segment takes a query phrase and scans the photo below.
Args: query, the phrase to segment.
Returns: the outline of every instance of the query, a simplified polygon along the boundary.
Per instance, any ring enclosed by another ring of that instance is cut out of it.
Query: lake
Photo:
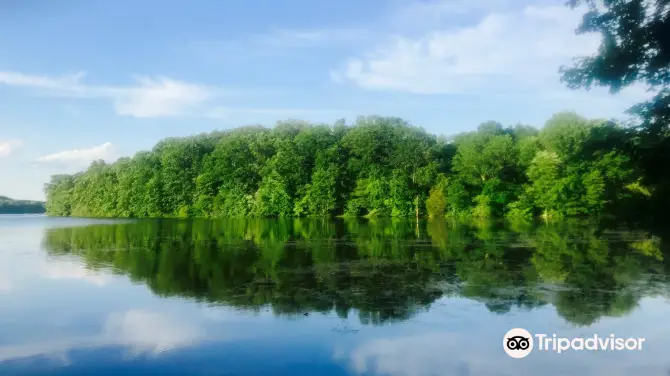
[[[473,222],[377,220],[98,220],[33,216],[0,216],[0,375],[115,375],[119,374],[204,375],[386,375],[409,376],[460,375],[669,375],[670,319],[667,237],[661,232],[621,225],[570,221],[547,224],[507,224],[499,222]],[[532,352],[522,359],[511,358],[503,348],[504,336],[512,328],[572,339],[594,337],[645,338],[641,349],[600,351],[569,349],[560,353],[540,348],[542,340],[536,340]]]

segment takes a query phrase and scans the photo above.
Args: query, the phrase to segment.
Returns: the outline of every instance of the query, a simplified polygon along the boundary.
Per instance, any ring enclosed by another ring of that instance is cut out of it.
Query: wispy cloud
[[[135,84],[130,86],[108,86],[87,84],[83,82],[87,72],[81,72],[59,76],[52,76],[30,75],[18,72],[0,71],[0,84],[12,86],[30,88],[46,95],[108,100],[112,102],[114,109],[118,114],[139,117],[156,117],[182,115],[213,98],[218,94],[217,89],[201,85],[176,80],[162,76],[151,77],[145,76],[134,76]]]
[[[204,334],[197,324],[167,314],[143,310],[132,309],[127,311],[115,312],[108,315],[99,333],[83,337],[65,338],[55,340],[48,338],[42,342],[38,342],[5,346],[0,345],[0,363],[3,361],[36,356],[40,356],[61,359],[64,363],[68,362],[68,352],[76,349],[93,348],[99,348],[107,346],[123,346],[129,348],[132,355],[147,354],[156,355],[166,351],[190,346],[204,339]]]
[[[110,142],[106,142],[106,143],[88,148],[67,150],[62,151],[42,156],[36,159],[36,164],[52,164],[71,167],[84,167],[91,163],[92,161],[101,159],[109,162],[117,157],[114,145]]]
[[[572,56],[593,52],[600,42],[597,36],[575,36],[574,31],[580,19],[580,14],[562,6],[548,7],[527,7],[523,11],[511,13],[491,13],[476,24],[456,29],[434,30],[416,38],[398,37],[391,44],[382,46],[363,57],[353,58],[345,65],[341,75],[359,86],[370,89],[388,89],[421,94],[462,93],[483,90],[519,89],[530,86],[542,85],[556,81],[558,65],[569,61]]]
[[[8,157],[16,152],[23,144],[22,140],[16,139],[11,139],[9,140],[0,140],[0,158],[4,158]]]
[[[462,0],[412,0],[408,1],[399,1],[397,6],[392,8],[384,18],[383,22],[389,28],[412,30],[443,28],[452,27],[456,28],[474,17],[478,15],[518,10],[530,5],[556,5],[556,0],[490,0],[484,1]],[[464,19],[465,15],[469,18]]]
[[[29,75],[17,72],[0,71],[0,83],[13,86],[24,86],[58,90],[63,91],[78,91],[75,89],[80,88],[80,80],[85,77],[86,72],[82,72],[54,77],[34,75]]]
[[[101,287],[106,285],[110,280],[110,276],[87,268],[83,265],[79,263],[71,261],[66,261],[50,260],[42,265],[41,276],[48,279],[74,279],[86,281]]]
[[[264,108],[260,107],[256,108],[252,107],[245,108],[225,107],[215,107],[203,115],[214,119],[230,119],[245,118],[253,121],[256,116],[268,116],[276,119],[281,118],[294,118],[306,116],[325,116],[329,117],[340,116],[348,112],[347,111],[335,109],[318,109],[296,108]]]
[[[356,29],[346,29],[280,29],[270,33],[253,35],[249,40],[260,46],[279,48],[294,48],[305,47],[326,46],[330,47],[334,44],[351,42],[359,39],[366,33],[362,30]]]
[[[419,35],[408,34],[395,37],[364,54],[348,59],[342,67],[331,72],[332,80],[341,83],[350,83],[365,89],[402,92],[427,95],[444,94],[517,97],[551,100],[562,99],[565,106],[580,105],[560,81],[558,69],[562,64],[569,64],[573,57],[593,54],[597,49],[601,38],[597,35],[575,35],[574,31],[581,20],[582,12],[560,5],[545,6],[537,5],[509,9],[502,6],[509,1],[499,0],[501,10],[481,15],[476,22],[467,24],[455,23],[422,31]],[[416,8],[415,12],[424,13],[429,11],[435,17],[456,12],[483,11],[468,4],[478,2],[442,1]],[[619,108],[619,114],[629,105],[647,96],[645,91],[638,88],[613,99],[605,91],[591,93],[590,98],[600,99],[607,97],[615,102],[609,106]]]
[[[321,29],[278,29],[267,32],[249,35],[239,39],[210,39],[196,40],[189,43],[187,50],[202,59],[216,62],[240,59],[276,56],[294,54],[296,50],[331,49],[342,47],[347,48],[371,40],[373,33],[363,28],[323,28]]]
[[[542,353],[535,353],[519,362],[508,357],[502,349],[502,343],[491,327],[479,328],[474,323],[465,330],[437,331],[401,336],[363,340],[348,354],[350,367],[358,374],[371,373],[398,376],[458,375],[462,376],[491,375],[505,376],[531,374],[542,368],[542,375],[631,375],[644,368],[646,374],[665,374],[669,365],[661,353],[665,349],[649,347],[640,352],[604,352],[595,356],[582,351],[569,352],[560,354]],[[627,318],[626,322],[610,322],[612,328],[606,328],[607,324],[594,325],[585,332],[583,328],[563,326],[543,315],[545,328],[547,319],[554,323],[553,328],[561,327],[561,335],[569,338],[597,334],[601,336],[622,331],[646,338],[647,343],[654,343],[668,337],[667,326],[662,324],[663,316],[656,312],[646,317]],[[560,358],[555,367],[547,367],[550,357]],[[346,358],[348,353],[340,351],[334,354],[334,358],[339,359]],[[501,326],[506,328],[509,323],[500,321]],[[668,309],[661,308],[660,312],[664,312]]]
[[[173,80],[166,77],[151,78],[147,77],[136,77],[139,87],[130,89],[115,89],[115,108],[119,114],[140,117],[153,117],[178,115],[183,114],[186,110],[206,101],[213,96],[213,91],[205,87]]]
[[[189,346],[199,341],[203,335],[202,331],[192,324],[184,323],[169,316],[160,313],[141,310],[130,310],[121,313],[111,314],[106,321],[103,331],[103,336],[110,339],[115,343],[127,345],[136,353],[148,352],[155,354],[174,349]]]

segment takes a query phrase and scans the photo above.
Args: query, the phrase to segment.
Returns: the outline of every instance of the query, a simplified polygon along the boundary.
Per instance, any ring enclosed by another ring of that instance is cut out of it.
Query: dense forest
[[[37,201],[21,200],[15,200],[5,196],[0,196],[0,214],[42,214],[46,211],[44,202]]]
[[[46,188],[48,214],[101,217],[165,217],[315,216],[332,215],[357,216],[498,216],[559,216],[603,213],[650,194],[628,153],[632,147],[627,129],[611,122],[585,119],[573,113],[560,113],[551,118],[540,131],[530,126],[505,127],[495,122],[483,123],[477,130],[448,139],[439,138],[396,118],[361,117],[350,127],[342,123],[331,126],[284,121],[273,128],[249,127],[179,139],[165,139],[152,150],[108,164],[101,161],[93,163],[87,171],[75,175],[55,176]]]
[[[603,42],[596,55],[576,59],[573,66],[560,68],[562,80],[572,89],[606,86],[614,93],[636,82],[648,86],[654,97],[629,109],[635,120],[625,123],[609,120],[587,119],[570,112],[555,114],[539,129],[526,125],[505,126],[495,121],[484,122],[474,131],[448,138],[433,135],[398,118],[368,116],[357,119],[352,125],[340,120],[333,125],[309,124],[298,121],[281,122],[271,129],[254,126],[184,138],[162,140],[153,149],[109,164],[97,160],[84,173],[54,176],[45,188],[49,215],[111,217],[170,217],[323,216],[327,215],[417,217],[467,216],[554,217],[631,213],[647,215],[648,208],[662,211],[670,205],[670,182],[666,167],[670,162],[670,39],[670,17],[665,0],[613,0],[599,6],[592,0],[571,0],[571,5],[585,5],[589,8],[577,33],[600,33]]]
[[[462,297],[483,303],[492,312],[503,314],[519,308],[530,310],[551,304],[562,318],[576,325],[590,325],[603,317],[624,315],[632,311],[643,297],[667,296],[670,266],[667,261],[668,250],[659,237],[638,228],[607,230],[589,221],[560,221],[541,226],[520,225],[511,228],[502,226],[496,221],[420,221],[417,227],[413,221],[390,219],[360,220],[354,219],[338,220],[284,218],[276,220],[255,219],[193,220],[156,220],[100,225],[54,228],[45,232],[42,245],[53,257],[79,257],[88,269],[110,271],[128,276],[133,282],[146,284],[158,296],[176,296],[258,312],[268,306],[278,316],[301,316],[307,312],[335,312],[342,317],[357,315],[363,324],[379,324],[408,319],[428,308],[438,299],[445,296]],[[665,236],[668,230],[654,234]]]

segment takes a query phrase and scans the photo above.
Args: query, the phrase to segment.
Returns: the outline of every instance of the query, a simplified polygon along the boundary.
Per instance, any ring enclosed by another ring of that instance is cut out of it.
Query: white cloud
[[[121,313],[111,314],[108,318],[103,329],[103,337],[107,338],[113,343],[129,346],[136,353],[148,352],[155,354],[178,348],[190,346],[197,342],[203,335],[202,331],[198,328],[160,313],[137,310],[130,310]]]
[[[117,156],[113,144],[107,141],[106,143],[88,148],[82,149],[77,149],[61,151],[56,153],[45,155],[39,158],[35,161],[39,164],[55,164],[76,167],[85,167],[93,161],[101,159],[107,161],[111,161]]]
[[[110,281],[110,277],[102,273],[90,269],[81,264],[74,261],[48,260],[50,261],[44,263],[41,272],[42,277],[49,279],[75,279],[87,281],[97,286],[105,286]]]
[[[462,0],[430,0],[426,1],[398,1],[396,6],[391,9],[384,21],[385,27],[393,30],[412,31],[428,30],[447,27],[456,27],[472,19],[473,16],[523,8],[531,4],[540,5],[547,3],[556,5],[556,0],[488,0],[484,1]]]
[[[305,49],[346,47],[366,41],[372,34],[366,30],[358,28],[322,28],[320,29],[278,29],[246,36],[240,39],[224,40],[196,40],[189,43],[187,50],[189,54],[195,54],[203,59],[218,62],[239,59],[266,57],[282,55],[294,52],[299,49]]]
[[[353,42],[362,38],[366,31],[355,29],[280,29],[270,33],[255,35],[250,40],[258,46],[280,48],[292,48],[321,46],[328,45],[330,48],[335,43]]]
[[[582,105],[572,97],[575,92],[568,89],[561,83],[558,70],[561,65],[569,64],[575,56],[590,55],[597,51],[601,39],[597,34],[575,35],[575,30],[581,20],[582,12],[560,5],[546,6],[538,5],[504,11],[500,10],[483,16],[475,23],[464,25],[462,21],[451,23],[449,27],[436,28],[423,31],[419,36],[399,36],[379,46],[367,54],[349,59],[342,68],[331,72],[333,81],[345,83],[349,82],[366,89],[406,92],[417,94],[465,94],[481,96],[515,97],[560,101],[565,106]],[[605,106],[617,108],[620,114],[628,105],[647,97],[643,89],[635,88],[618,97],[612,97],[604,91],[595,90],[589,94],[589,98],[607,98]],[[428,8],[435,17],[455,10],[466,11],[465,2],[461,1],[435,3],[417,10],[423,12]],[[506,3],[501,0],[496,3]]]
[[[571,57],[594,52],[600,42],[597,36],[575,36],[574,31],[581,17],[580,13],[563,6],[543,7],[530,6],[519,12],[489,14],[473,26],[446,30],[435,30],[417,38],[398,37],[392,44],[383,47],[363,58],[352,58],[345,67],[344,76],[364,88],[390,89],[422,94],[459,93],[486,90],[498,91],[503,89],[536,87],[556,81],[558,67],[563,63],[569,62]]]
[[[54,340],[49,337],[46,341],[5,346],[0,345],[0,362],[15,359],[37,356],[42,356],[59,359],[66,363],[68,358],[67,353],[72,350],[87,348],[100,348],[108,346],[123,346],[128,348],[132,354],[159,354],[166,351],[187,347],[195,344],[204,338],[204,333],[198,326],[191,322],[162,313],[142,310],[128,310],[121,312],[115,312],[108,315],[102,326],[101,333],[80,337],[61,338]]]
[[[140,87],[129,89],[112,89],[116,112],[120,114],[138,117],[148,117],[171,116],[184,114],[186,110],[206,101],[211,98],[213,94],[211,90],[201,86],[173,80],[166,77],[159,77],[155,79],[147,77],[136,77]]]
[[[534,351],[530,356],[521,361],[507,357],[502,348],[502,336],[497,333],[479,332],[437,332],[389,338],[381,338],[365,341],[348,354],[349,364],[358,375],[370,373],[398,376],[460,375],[464,376],[493,375],[506,376],[535,374],[540,369],[544,375],[600,375],[604,374],[622,376],[638,373],[642,366],[645,374],[663,374],[667,372],[668,363],[662,355],[662,349],[653,349],[649,347],[641,353],[606,352],[595,354],[587,352],[555,353]],[[595,333],[603,333],[591,328],[588,332],[560,333],[568,337],[589,336]],[[662,339],[666,332],[652,338],[647,337],[647,343]],[[337,360],[347,356],[340,352],[333,355]]]
[[[470,347],[473,343],[460,335],[445,333],[431,333],[412,336],[392,338],[380,338],[365,342],[352,351],[350,355],[350,364],[359,375],[374,371],[385,375],[398,376],[459,375],[477,375],[501,369],[495,366],[496,359],[481,359],[477,362],[477,358]],[[489,374],[505,374],[493,372]]]
[[[23,143],[21,140],[16,139],[12,139],[10,140],[0,140],[0,158],[4,158],[8,157],[14,153],[17,149],[21,147]]]
[[[216,95],[216,89],[176,80],[162,76],[153,77],[141,76],[134,76],[136,84],[132,86],[113,86],[91,85],[86,84],[82,81],[86,76],[85,72],[56,77],[31,75],[15,72],[0,71],[0,84],[35,89],[47,95],[110,100],[118,114],[139,117],[153,117],[183,115],[194,109],[199,105],[205,103]]]
[[[222,107],[215,107],[209,111],[203,116],[216,119],[233,119],[239,116],[246,118],[246,121],[253,121],[249,116],[254,116],[265,115],[274,117],[278,117],[287,118],[314,115],[321,115],[334,116],[341,115],[347,112],[343,110],[331,109],[316,109],[294,108],[244,108]]]
[[[0,71],[0,83],[12,86],[20,86],[33,87],[47,89],[53,89],[61,91],[66,91],[75,92],[79,89],[81,89],[80,80],[85,77],[86,72],[80,72],[73,74],[56,77],[29,75],[17,72]]]

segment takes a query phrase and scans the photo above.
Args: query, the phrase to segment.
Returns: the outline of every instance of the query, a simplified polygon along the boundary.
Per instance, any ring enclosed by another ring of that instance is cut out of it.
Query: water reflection
[[[641,298],[667,294],[665,245],[660,239],[645,231],[620,229],[578,221],[533,226],[526,224],[426,222],[389,221],[337,221],[292,219],[288,220],[195,220],[191,221],[161,220],[48,229],[44,234],[43,246],[55,259],[78,257],[89,271],[108,271],[129,276],[132,281],[146,284],[158,297],[176,296],[258,312],[268,306],[276,316],[298,316],[316,312],[334,312],[343,319],[355,313],[362,324],[380,324],[407,320],[431,307],[441,297],[462,297],[485,304],[490,313],[504,314],[515,308],[530,310],[550,304],[564,320],[578,326],[591,325],[602,317],[627,315],[636,307]],[[104,283],[94,273],[86,276],[95,283]]]
[[[174,317],[169,314],[144,310],[132,309],[125,311],[111,313],[106,316],[100,332],[93,335],[89,334],[77,336],[73,335],[50,339],[36,343],[32,343],[2,347],[0,353],[0,361],[9,359],[24,358],[44,355],[56,363],[65,364],[70,363],[68,352],[72,349],[101,348],[108,346],[122,346],[128,348],[128,355],[151,354],[157,354],[163,352],[193,345],[202,340],[203,334],[201,329],[188,321]]]
[[[0,216],[0,375],[168,374],[285,375],[390,375],[394,376],[564,374],[593,375],[666,374],[670,366],[665,355],[670,347],[666,236],[662,233],[580,221],[537,225],[525,224],[380,221],[324,220],[195,220],[97,221],[78,219],[29,218],[5,220]],[[609,335],[645,337],[649,346],[643,353],[534,353],[522,361],[509,358],[500,347],[500,337],[512,327],[524,327],[532,333],[555,331],[565,336]]]

